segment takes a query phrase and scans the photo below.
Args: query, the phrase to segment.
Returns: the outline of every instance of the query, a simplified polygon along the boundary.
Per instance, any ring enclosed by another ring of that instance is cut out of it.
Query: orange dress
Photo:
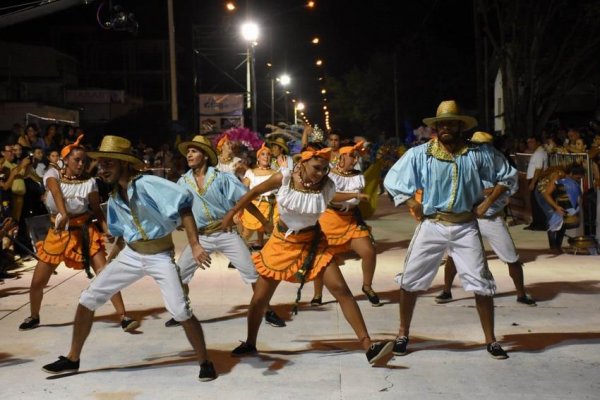
[[[251,201],[259,210],[265,218],[271,222],[277,221],[279,217],[276,203],[275,192],[268,192],[261,195],[258,199]],[[241,218],[241,222],[244,227],[249,230],[263,232],[264,229],[260,221],[244,208],[244,210]],[[250,182],[249,190],[251,189],[267,180],[272,175],[255,175],[252,169],[247,170],[244,178],[247,178]]]
[[[360,216],[360,212],[357,207],[359,202],[356,198],[345,202],[331,204],[319,220],[323,232],[327,238],[328,243],[336,254],[345,252],[349,250],[352,239],[355,239],[370,236],[370,227],[366,225]],[[329,175],[334,183],[336,188],[336,192],[343,192],[352,193],[361,192],[364,188],[365,184],[363,175],[358,171],[353,171],[347,175],[341,175],[331,171]]]
[[[57,265],[64,262],[67,267],[75,269],[84,269],[84,235],[86,238],[89,260],[100,251],[105,252],[105,247],[102,234],[96,225],[90,222],[92,217],[89,211],[88,195],[92,192],[98,190],[94,179],[80,180],[76,181],[62,180],[57,170],[51,169],[44,176],[44,185],[50,176],[59,180],[60,188],[64,198],[66,209],[70,216],[68,230],[56,232],[52,226],[49,230],[45,240],[36,243],[37,255],[39,259],[51,265]],[[45,197],[45,203],[51,215],[53,226],[55,221],[54,217],[58,212],[52,194],[48,191]]]
[[[322,190],[318,192],[296,190],[292,186],[291,171],[285,167],[280,170],[283,176],[282,185],[277,192],[277,204],[279,211],[280,219],[273,232],[261,251],[254,253],[253,258],[258,273],[265,278],[295,282],[306,282],[315,278],[326,267],[332,262],[334,254],[317,224],[319,218],[335,194],[335,186],[328,178]]]

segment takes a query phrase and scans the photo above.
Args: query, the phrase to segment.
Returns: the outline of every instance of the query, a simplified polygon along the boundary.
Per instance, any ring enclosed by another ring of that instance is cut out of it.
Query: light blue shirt
[[[396,206],[402,204],[414,195],[417,189],[423,189],[423,211],[425,215],[431,215],[439,211],[459,213],[472,211],[474,206],[483,200],[484,181],[493,182],[508,187],[509,191],[516,187],[518,178],[516,169],[511,166],[503,155],[489,146],[467,147],[459,154],[451,155],[444,151],[442,146],[435,139],[424,144],[409,149],[394,165],[387,174],[384,181],[384,185],[394,200]]]
[[[127,243],[142,240],[158,239],[169,234],[181,224],[180,210],[191,207],[193,198],[190,193],[167,179],[149,175],[142,175],[131,180],[127,189],[127,194],[131,208],[121,197],[117,191],[113,191],[108,201],[107,220],[109,231],[115,237],[122,236]]]
[[[202,188],[198,188],[192,169],[188,171],[178,180],[177,184],[189,191],[193,196],[192,211],[198,228],[204,227],[211,223],[222,219],[225,215],[239,200],[248,190],[234,174],[220,172],[212,167],[208,167],[204,180],[204,184]]]
[[[510,187],[500,195],[496,201],[491,205],[484,215],[486,217],[490,217],[497,214],[505,208],[508,203],[510,197],[517,192],[519,187],[517,178],[514,185]],[[485,180],[483,180],[484,189],[493,188],[496,183]],[[492,146],[488,144],[483,144],[479,146],[487,146],[493,151],[498,153],[498,157],[505,157],[504,155]]]

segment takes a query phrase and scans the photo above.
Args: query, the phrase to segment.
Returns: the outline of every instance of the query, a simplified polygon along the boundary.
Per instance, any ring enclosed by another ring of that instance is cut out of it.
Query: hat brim
[[[114,159],[127,162],[133,165],[133,167],[139,170],[143,170],[145,168],[145,164],[142,160],[137,157],[133,155],[115,152],[91,151],[90,152],[86,152],[87,156],[93,159],[106,158]]]
[[[187,156],[187,152],[189,147],[193,146],[199,148],[207,155],[209,162],[209,166],[215,166],[218,164],[218,160],[217,155],[213,148],[202,143],[191,141],[187,141],[179,144],[178,147],[179,152],[184,156]]]
[[[453,120],[463,122],[465,126],[461,129],[464,131],[474,128],[477,124],[477,120],[473,117],[464,115],[448,115],[446,116],[435,117],[427,118],[423,119],[423,123],[430,127],[434,127],[435,123],[443,121],[448,121]]]
[[[266,146],[276,145],[280,146],[286,153],[287,154],[289,155],[290,151],[288,146],[278,142],[271,140],[267,140],[264,142],[268,145]]]

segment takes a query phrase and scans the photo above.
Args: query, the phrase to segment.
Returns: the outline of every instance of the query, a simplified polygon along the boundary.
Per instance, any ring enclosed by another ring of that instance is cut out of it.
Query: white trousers
[[[511,236],[507,225],[503,217],[499,216],[492,219],[478,219],[478,224],[482,237],[488,241],[492,249],[500,260],[506,263],[516,263],[519,259],[516,247]]]
[[[173,259],[173,252],[166,252],[150,255],[140,254],[126,245],[114,260],[108,264],[105,269],[92,280],[88,288],[83,291],[80,297],[79,303],[89,309],[94,311],[105,303],[116,293],[145,276],[151,276],[159,286],[167,310],[176,321],[184,321],[192,317],[192,312],[188,298],[183,288],[178,268]]]
[[[464,289],[480,295],[491,296],[495,293],[496,286],[492,275],[488,268],[484,253],[481,237],[476,221],[460,224],[446,224],[429,219],[425,219],[417,226],[406,255],[404,269],[399,282],[402,289],[410,292],[427,290],[430,286],[438,271],[440,263],[445,253],[452,257]]]
[[[239,272],[243,281],[248,284],[256,282],[258,278],[258,275],[249,250],[245,242],[237,233],[231,232],[216,232],[209,235],[200,235],[198,238],[201,245],[208,254],[219,252],[226,256]],[[191,280],[197,268],[197,264],[192,255],[191,247],[187,245],[182,252],[177,262],[181,272],[181,276],[183,283],[188,284]]]

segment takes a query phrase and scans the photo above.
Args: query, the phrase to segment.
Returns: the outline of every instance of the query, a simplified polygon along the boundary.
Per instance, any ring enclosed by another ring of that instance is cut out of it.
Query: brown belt
[[[279,232],[284,233],[288,231],[289,227],[284,223],[280,220],[277,223],[277,228]],[[296,233],[302,233],[315,230],[318,229],[318,224],[316,225],[310,226],[302,229],[298,231],[293,231]]]
[[[216,232],[221,231],[221,221],[219,220],[220,221],[215,221],[210,223],[204,227],[198,228],[198,234],[201,235],[209,235]]]
[[[430,219],[444,223],[451,224],[460,224],[469,222],[475,220],[475,215],[471,212],[456,213],[444,212],[437,212],[430,215],[426,215],[425,218]]]
[[[174,245],[173,241],[172,234],[167,234],[169,235],[156,239],[146,240],[142,240],[131,242],[126,244],[135,251],[139,253],[148,255],[161,253],[166,251],[170,251],[174,249]]]

